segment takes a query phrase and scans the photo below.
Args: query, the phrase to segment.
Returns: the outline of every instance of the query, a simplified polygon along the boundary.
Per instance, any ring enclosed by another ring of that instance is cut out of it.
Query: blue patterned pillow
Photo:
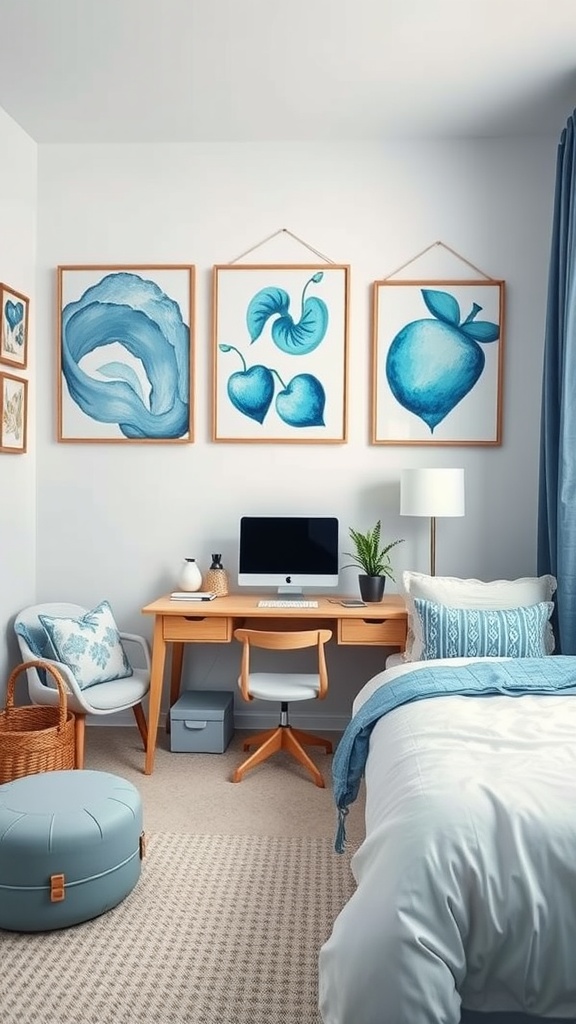
[[[509,609],[469,609],[446,606],[422,599],[414,598],[414,605],[421,624],[423,639],[422,660],[458,657],[541,657],[547,655],[546,642],[548,620],[554,607],[553,602],[542,602],[534,605]]]
[[[96,684],[132,676],[133,672],[127,657],[108,601],[102,601],[97,607],[78,618],[54,617],[40,614],[39,618],[48,634],[58,660],[70,668],[81,689],[85,689]]]

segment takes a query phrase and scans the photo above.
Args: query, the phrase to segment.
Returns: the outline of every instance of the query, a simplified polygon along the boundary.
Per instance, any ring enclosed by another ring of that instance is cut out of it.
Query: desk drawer
[[[200,613],[187,616],[164,616],[163,636],[165,641],[182,642],[192,641],[201,642],[229,642],[232,638],[232,626],[233,620],[229,617],[204,616]]]
[[[385,619],[376,615],[372,618],[368,616],[364,619],[340,619],[338,626],[338,644],[346,644],[394,646],[404,648],[406,637],[406,620],[402,618]]]

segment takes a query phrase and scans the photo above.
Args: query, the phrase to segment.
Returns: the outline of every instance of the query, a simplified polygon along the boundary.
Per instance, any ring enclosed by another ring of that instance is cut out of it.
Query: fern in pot
[[[395,578],[389,554],[392,548],[403,542],[403,539],[397,539],[384,546],[381,541],[381,520],[364,533],[349,527],[349,533],[355,548],[354,552],[344,552],[353,561],[342,568],[357,566],[362,570],[358,578],[361,597],[366,603],[381,602],[384,593],[386,577],[394,582]]]

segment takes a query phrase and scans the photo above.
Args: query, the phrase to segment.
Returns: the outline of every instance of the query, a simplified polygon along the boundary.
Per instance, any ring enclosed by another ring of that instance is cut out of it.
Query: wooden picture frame
[[[193,439],[193,380],[195,269],[193,265],[170,264],[88,265],[62,265],[57,268],[58,410],[57,436],[59,442],[110,443],[191,443]]]
[[[333,264],[288,264],[228,265],[213,267],[213,442],[288,443],[344,443],[347,439],[347,391],[349,266]]]
[[[28,339],[29,301],[28,297],[5,284],[0,282],[0,363],[17,367],[24,370],[27,366],[28,354]]]
[[[27,450],[28,380],[0,372],[0,453],[24,454]]]
[[[379,445],[461,446],[468,445],[500,445],[502,441],[502,393],[504,330],[504,282],[496,280],[457,280],[399,281],[387,279],[373,284],[372,398],[371,444]]]

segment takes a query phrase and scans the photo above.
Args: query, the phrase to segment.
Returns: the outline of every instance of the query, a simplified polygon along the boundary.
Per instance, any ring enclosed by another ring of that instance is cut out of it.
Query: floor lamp
[[[430,574],[435,576],[436,550],[436,517],[456,517],[463,516],[465,512],[464,485],[464,470],[460,468],[416,468],[401,471],[401,480],[400,515],[421,516],[430,517]]]

